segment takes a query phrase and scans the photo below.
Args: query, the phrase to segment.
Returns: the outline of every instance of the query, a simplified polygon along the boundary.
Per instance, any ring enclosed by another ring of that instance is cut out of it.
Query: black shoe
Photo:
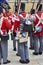
[[[26,58],[26,63],[29,63],[31,61],[27,59]]]
[[[39,52],[39,55],[42,55],[42,52]]]
[[[38,55],[38,53],[34,52],[33,51],[33,55]]]
[[[27,61],[21,60],[19,60],[19,62],[25,64],[26,62]]]
[[[12,61],[8,60],[6,61],[10,63]]]
[[[21,55],[17,53],[16,55],[19,56]]]
[[[13,51],[16,51],[16,48],[14,48]]]
[[[3,62],[3,64],[11,63],[10,62],[8,59],[7,62]]]

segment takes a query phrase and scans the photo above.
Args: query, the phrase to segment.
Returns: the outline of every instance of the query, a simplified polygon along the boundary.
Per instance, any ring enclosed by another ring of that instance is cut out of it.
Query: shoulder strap
[[[36,14],[37,17],[40,21],[40,16],[39,18],[38,14]]]
[[[35,27],[39,27],[38,26],[41,22],[41,17],[37,16],[39,15],[37,13],[36,15],[39,20],[39,21]]]
[[[36,15],[37,17],[40,21],[42,17],[43,19],[43,13],[42,13],[40,18],[38,15],[37,13]]]

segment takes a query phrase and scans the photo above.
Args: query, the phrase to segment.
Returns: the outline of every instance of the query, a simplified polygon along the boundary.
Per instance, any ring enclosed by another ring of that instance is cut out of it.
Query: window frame
[[[5,0],[8,2],[17,2],[17,0]],[[25,2],[25,3],[29,1],[27,0],[23,0],[25,1],[21,0],[21,2]]]
[[[31,2],[39,2],[39,0],[31,0]]]

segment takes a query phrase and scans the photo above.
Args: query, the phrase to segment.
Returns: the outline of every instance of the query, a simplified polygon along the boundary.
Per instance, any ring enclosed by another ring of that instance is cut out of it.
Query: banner
[[[0,6],[5,9],[10,9],[10,7],[7,1],[5,0],[0,0]]]
[[[5,1],[7,0],[0,0],[0,4],[1,3]]]

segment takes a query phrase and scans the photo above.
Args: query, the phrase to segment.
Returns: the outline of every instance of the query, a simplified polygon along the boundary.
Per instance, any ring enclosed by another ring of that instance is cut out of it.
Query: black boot
[[[10,62],[10,60],[7,60],[7,62],[3,62],[3,64],[11,63]]]
[[[31,61],[27,59],[26,58],[26,63],[29,63]]]
[[[33,55],[38,55],[38,53],[34,52],[33,51]]]
[[[19,60],[20,63],[25,64],[26,62],[27,61],[21,60]]]

